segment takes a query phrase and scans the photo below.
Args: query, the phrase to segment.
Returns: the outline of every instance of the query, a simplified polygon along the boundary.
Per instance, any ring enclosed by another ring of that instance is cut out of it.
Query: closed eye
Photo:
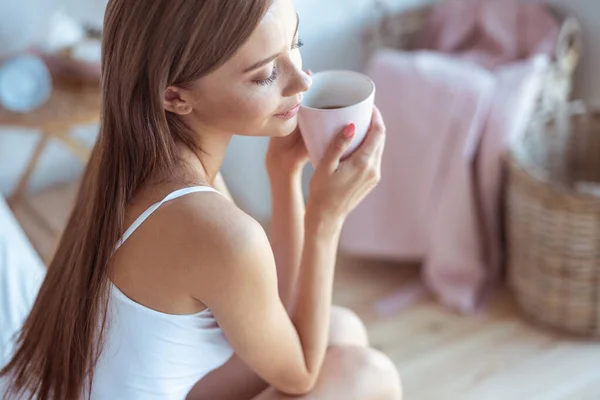
[[[292,45],[292,50],[297,49],[298,49],[304,46],[304,45],[303,41],[299,38],[296,42],[296,43]]]
[[[267,86],[271,84],[276,80],[277,76],[277,69],[276,65],[274,65],[272,73],[268,78],[261,80],[259,80],[255,81],[256,84],[260,86]]]
[[[256,80],[255,83],[260,86],[267,86],[273,83],[277,78],[277,69],[276,65],[274,65],[272,73],[268,78],[261,80]],[[291,47],[292,50],[298,49],[302,47],[304,44],[301,39],[298,39]]]

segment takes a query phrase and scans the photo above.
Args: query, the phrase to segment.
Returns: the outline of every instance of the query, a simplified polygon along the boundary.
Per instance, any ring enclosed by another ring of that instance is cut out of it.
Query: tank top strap
[[[119,249],[123,244],[135,231],[144,221],[162,205],[167,202],[189,194],[201,192],[209,192],[220,193],[214,188],[207,186],[194,186],[177,190],[169,194],[162,200],[154,204],[142,213],[124,233],[117,243],[115,251]]]

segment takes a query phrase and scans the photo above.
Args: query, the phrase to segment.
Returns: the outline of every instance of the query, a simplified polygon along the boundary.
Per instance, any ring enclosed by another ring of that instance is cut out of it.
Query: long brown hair
[[[165,112],[163,105],[164,90],[171,85],[185,87],[222,65],[244,44],[261,20],[269,5],[270,0],[111,0],[107,6],[103,34],[102,75],[102,104],[100,133],[84,176],[75,207],[36,300],[18,339],[16,353],[0,375],[8,378],[10,395],[41,399],[75,399],[90,396],[94,368],[101,353],[109,294],[108,264],[123,227],[125,210],[137,189],[153,174],[169,174],[177,164],[176,142],[182,142],[195,151],[200,151],[195,136],[175,115]]]

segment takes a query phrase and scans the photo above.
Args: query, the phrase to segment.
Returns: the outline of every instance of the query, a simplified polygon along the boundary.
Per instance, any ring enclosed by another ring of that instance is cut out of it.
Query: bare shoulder
[[[225,197],[215,193],[197,193],[182,198],[178,205],[171,210],[171,217],[177,219],[178,229],[178,247],[181,251],[180,257],[184,265],[197,265],[196,271],[205,274],[215,270],[216,265],[221,273],[225,273],[228,267],[235,268],[252,262],[253,257],[264,258],[272,257],[270,245],[265,231],[258,222]]]

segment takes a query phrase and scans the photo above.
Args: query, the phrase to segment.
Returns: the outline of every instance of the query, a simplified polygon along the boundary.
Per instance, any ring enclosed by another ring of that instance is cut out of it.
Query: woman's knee
[[[348,308],[333,306],[331,313],[329,343],[332,346],[368,346],[369,343],[367,331],[365,325],[357,314]]]
[[[402,390],[400,377],[396,367],[389,357],[377,350],[366,347],[345,347],[337,349],[338,362],[351,370],[349,374],[354,375],[353,380],[357,386],[355,390],[361,394],[361,398],[366,398],[374,400],[400,400],[402,397]]]
[[[374,349],[368,349],[367,362],[368,368],[372,378],[380,382],[380,397],[376,397],[382,400],[400,400],[402,397],[402,392],[401,379],[397,368],[391,359],[383,353]]]

